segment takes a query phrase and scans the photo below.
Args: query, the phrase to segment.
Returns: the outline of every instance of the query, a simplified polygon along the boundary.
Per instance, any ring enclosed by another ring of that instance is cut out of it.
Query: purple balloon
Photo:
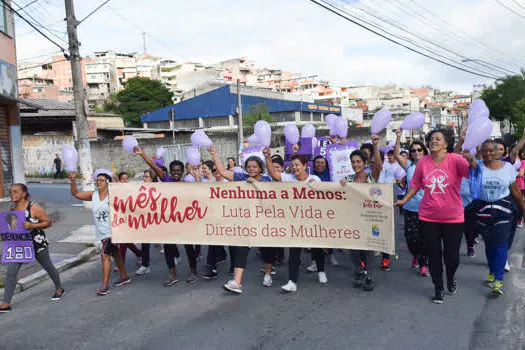
[[[62,150],[62,159],[64,159],[67,168],[69,173],[75,172],[77,168],[78,160],[78,153],[75,148],[69,145],[65,145]]]
[[[314,138],[315,136],[315,127],[311,124],[307,124],[303,126],[301,132],[301,137],[304,138]]]
[[[287,124],[284,129],[284,134],[287,141],[293,145],[298,143],[300,138],[299,131],[296,125],[294,124]]]
[[[374,134],[378,134],[383,130],[384,130],[389,123],[391,119],[391,112],[387,109],[382,109],[375,113],[375,114],[371,123],[371,133]]]
[[[249,144],[255,145],[259,145],[260,143],[260,142],[257,136],[255,134],[250,136],[249,136],[247,140]]]
[[[212,142],[210,138],[206,135],[203,129],[198,129],[192,134],[190,139],[193,146],[198,148],[202,147],[203,148],[207,148],[211,146]]]
[[[347,137],[348,131],[348,123],[345,118],[341,117],[340,117],[338,118],[337,118],[334,124],[334,126],[337,132],[337,136],[338,136],[343,139]]]
[[[254,128],[254,134],[258,140],[260,145],[266,146],[266,147],[270,146],[271,140],[271,128],[267,121],[260,120],[255,123]]]
[[[160,167],[160,166],[164,166],[164,159],[160,158],[155,159],[153,160],[154,164]]]
[[[490,137],[492,133],[492,123],[490,119],[484,119],[479,120],[478,122],[472,124],[468,127],[467,132],[464,143],[462,147],[463,150],[471,150],[482,143]]]
[[[165,154],[165,149],[163,147],[159,147],[156,151],[156,158],[159,159],[163,159]]]
[[[122,142],[122,144],[123,148],[128,152],[133,152],[134,148],[138,146],[138,142],[134,137],[130,136],[125,136]]]
[[[198,149],[193,147],[191,147],[187,149],[186,156],[186,160],[190,165],[194,166],[198,166],[200,163],[201,157]]]
[[[470,126],[473,122],[482,120],[483,119],[488,119],[490,114],[490,113],[489,109],[485,106],[478,105],[472,109],[471,109],[468,120],[468,125]]]
[[[333,114],[329,114],[325,116],[325,122],[329,128],[332,128],[333,124],[335,121],[337,117],[337,116]]]
[[[400,126],[402,130],[412,130],[421,128],[424,125],[425,121],[425,115],[419,112],[415,112],[410,114],[405,118]]]
[[[481,107],[486,107],[486,105],[484,101],[480,99],[477,99],[473,101],[470,106],[470,111],[472,111],[474,109]]]

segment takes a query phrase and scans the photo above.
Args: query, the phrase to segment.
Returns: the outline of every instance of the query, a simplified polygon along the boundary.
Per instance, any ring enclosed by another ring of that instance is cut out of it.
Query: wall
[[[53,161],[55,157],[56,153],[61,153],[62,147],[65,145],[73,145],[73,138],[70,136],[55,135],[43,136],[23,135],[22,140],[24,167],[24,172],[26,175],[38,173],[42,171],[46,173],[50,173],[52,169]]]
[[[96,123],[97,128],[124,128],[124,122],[122,118],[123,117],[117,116],[113,117],[109,116],[96,116],[90,115],[92,116],[88,116],[88,120],[91,121],[95,121]]]

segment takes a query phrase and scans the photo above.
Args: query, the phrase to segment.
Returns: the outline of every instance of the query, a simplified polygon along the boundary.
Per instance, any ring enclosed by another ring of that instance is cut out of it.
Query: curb
[[[91,247],[84,250],[75,256],[71,258],[65,260],[55,265],[55,267],[59,273],[61,273],[83,263],[87,261],[92,257],[99,254],[100,250],[96,247]],[[42,270],[23,278],[18,281],[15,289],[15,293],[18,293],[49,279],[49,276],[45,270]]]
[[[67,180],[63,180],[59,181],[50,179],[51,180],[34,179],[26,178],[26,182],[29,184],[69,184],[69,181]]]

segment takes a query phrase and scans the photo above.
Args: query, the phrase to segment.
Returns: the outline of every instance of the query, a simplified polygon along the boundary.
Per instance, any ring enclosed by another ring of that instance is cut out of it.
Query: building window
[[[210,117],[208,118],[203,118],[204,126],[204,127],[208,128],[215,127],[220,127],[229,126],[229,117]]]
[[[0,3],[0,31],[7,33],[7,23],[5,7],[4,3],[2,3],[4,2]]]

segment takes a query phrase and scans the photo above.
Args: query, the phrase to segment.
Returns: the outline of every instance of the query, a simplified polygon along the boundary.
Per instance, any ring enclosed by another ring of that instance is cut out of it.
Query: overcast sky
[[[245,56],[259,68],[268,67],[311,75],[315,74],[343,86],[372,84],[376,85],[395,84],[414,87],[429,85],[443,89],[451,89],[464,93],[469,93],[474,83],[493,83],[490,79],[479,77],[453,69],[411,52],[370,33],[306,0],[111,0],[108,4],[79,26],[82,55],[89,55],[96,51],[142,52],[142,31],[147,32],[147,52],[165,58],[210,63],[231,58]],[[362,10],[395,20],[403,27],[448,48],[451,52],[441,52],[445,55],[485,60],[516,72],[520,68],[503,59],[525,62],[525,0],[516,0],[524,6],[519,8],[512,0],[498,0],[524,16],[520,17],[508,11],[494,0],[346,0],[350,12],[360,15]],[[59,49],[39,35],[18,18],[16,22],[18,60],[38,61]],[[56,23],[50,27],[58,37],[66,40],[64,17],[64,0],[40,0],[25,9],[40,23],[46,25]],[[102,0],[84,1],[76,0],[76,18],[81,19],[99,4]],[[489,70],[482,63],[470,63],[473,68]],[[465,33],[490,46],[485,48],[478,42],[466,37]],[[16,4],[23,6],[33,0],[14,0]],[[68,45],[56,37],[50,36],[66,49]],[[438,15],[434,16],[422,10],[420,5]],[[454,26],[441,21],[443,18]]]

